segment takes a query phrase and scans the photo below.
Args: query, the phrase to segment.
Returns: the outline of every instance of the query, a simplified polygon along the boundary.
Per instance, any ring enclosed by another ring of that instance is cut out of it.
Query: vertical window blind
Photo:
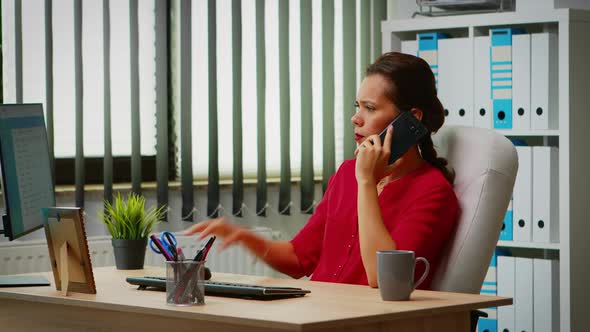
[[[102,77],[103,81],[103,123],[107,124],[111,123],[111,96],[110,81],[111,77],[110,70],[110,40],[111,36],[110,21],[110,0],[104,0],[102,9],[103,17],[102,23],[103,31],[103,55],[103,73]],[[112,204],[113,202],[113,176],[112,167],[113,163],[112,144],[112,138],[111,126],[105,124],[103,133],[104,141],[103,170],[104,192],[104,200]],[[47,15],[46,18],[51,21],[51,15]],[[46,7],[51,8],[51,4]],[[49,105],[49,101],[46,103]]]
[[[170,84],[169,86],[170,50],[170,42],[171,38],[167,38],[171,33],[168,22],[169,12],[169,6],[168,1],[155,1],[155,74],[156,112],[156,152],[157,201],[160,208],[168,203],[169,177],[169,167],[171,159],[169,148],[170,137],[169,124],[169,92]]]
[[[219,191],[220,181],[231,181],[233,185],[232,215],[240,216],[244,212],[243,183],[249,179],[256,179],[256,215],[265,215],[267,207],[267,183],[279,182],[279,201],[277,212],[288,215],[292,207],[291,182],[298,179],[301,189],[300,211],[311,213],[317,200],[314,196],[315,179],[322,178],[324,190],[336,166],[345,158],[352,158],[355,147],[350,119],[354,111],[352,105],[363,70],[380,52],[381,37],[380,22],[386,18],[386,1],[333,1],[222,0],[192,3],[190,24],[192,36],[189,41],[181,37],[181,43],[192,43],[190,47],[176,45],[179,66],[172,70],[180,77],[191,71],[191,77],[179,81],[180,129],[190,117],[183,117],[183,84],[191,86],[191,128],[193,136],[190,140],[181,133],[181,139],[189,140],[191,144],[181,144],[181,160],[181,171],[191,172],[183,186],[183,213],[190,221],[195,210],[190,179],[207,182],[207,217],[216,217],[220,212]],[[184,59],[192,59],[190,64],[183,67]]]
[[[244,184],[256,184],[256,215],[267,215],[268,183],[279,183],[279,201],[276,211],[289,215],[293,209],[292,182],[300,182],[300,212],[311,213],[320,197],[314,197],[315,182],[321,179],[324,190],[337,165],[344,159],[352,157],[355,147],[350,119],[354,111],[352,104],[365,67],[381,53],[380,22],[386,18],[386,0],[291,0],[287,1],[273,0],[140,0],[4,0],[2,4],[2,95],[4,103],[43,102],[46,113],[50,146],[56,158],[75,158],[76,205],[84,205],[84,157],[103,157],[105,199],[112,200],[114,175],[113,157],[130,156],[132,191],[140,193],[142,184],[142,157],[156,156],[157,204],[168,204],[169,165],[177,167],[182,194],[182,220],[192,221],[196,215],[194,192],[195,181],[207,182],[207,217],[216,217],[226,210],[220,203],[221,184],[232,183],[232,206],[226,209],[236,216],[242,216],[246,210],[244,202]],[[178,151],[178,161],[170,148]]]
[[[86,0],[4,0],[2,4],[2,31],[3,103],[43,103],[45,112],[50,149],[56,158],[71,158],[76,161],[71,172],[75,173],[76,205],[84,205],[85,157],[104,157],[105,198],[110,199],[112,192],[112,171],[112,156],[133,157],[133,189],[138,192],[141,175],[138,156],[156,156],[156,89],[167,93],[166,89],[156,85],[156,77],[167,77],[155,69],[156,59],[155,35],[156,17],[167,17],[166,7],[153,0],[132,1]],[[168,38],[166,32],[159,37]]]

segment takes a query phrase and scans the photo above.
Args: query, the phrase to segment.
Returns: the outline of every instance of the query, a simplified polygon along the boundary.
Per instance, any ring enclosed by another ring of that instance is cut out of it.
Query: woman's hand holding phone
[[[393,165],[388,165],[388,161],[390,156],[392,138],[393,136],[393,128],[390,124],[387,129],[385,139],[383,144],[379,135],[372,135],[368,137],[359,145],[355,151],[356,161],[355,175],[358,183],[370,183],[374,184],[393,171]]]

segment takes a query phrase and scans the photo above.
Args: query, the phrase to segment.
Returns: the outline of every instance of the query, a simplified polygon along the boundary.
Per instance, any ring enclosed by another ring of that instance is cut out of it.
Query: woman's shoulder
[[[353,176],[355,172],[356,159],[354,158],[352,159],[347,159],[342,162],[338,168],[336,172],[336,174],[348,174],[352,172]]]
[[[349,185],[350,181],[355,179],[355,159],[347,159],[342,162],[338,167],[335,173],[331,175],[329,181],[328,188],[338,187],[340,185]]]
[[[354,169],[356,161],[356,158],[351,158],[353,159],[347,159],[342,162],[339,168],[352,168]]]
[[[453,185],[449,182],[441,170],[430,164],[425,162],[416,173],[413,179],[412,184],[418,187],[423,188],[429,188],[433,191],[444,191],[455,194],[454,193]]]
[[[446,211],[455,211],[458,206],[458,199],[451,183],[447,180],[442,172],[437,168],[429,164],[422,166],[412,174],[413,176],[405,182],[402,186],[404,201],[407,206],[414,206],[417,204],[425,206],[444,206]]]

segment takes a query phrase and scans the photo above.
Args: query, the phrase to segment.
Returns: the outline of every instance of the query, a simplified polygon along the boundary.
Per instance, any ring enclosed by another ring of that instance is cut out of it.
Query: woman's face
[[[377,74],[373,74],[364,79],[359,88],[356,101],[355,100],[356,112],[351,119],[354,126],[355,141],[360,144],[369,136],[381,133],[400,112],[391,101],[387,98],[386,93],[390,83],[381,76]]]

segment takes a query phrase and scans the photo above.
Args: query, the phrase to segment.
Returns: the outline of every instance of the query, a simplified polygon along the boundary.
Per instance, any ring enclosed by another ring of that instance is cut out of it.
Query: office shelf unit
[[[548,137],[558,137],[559,135],[559,130],[496,130],[506,136],[510,137],[519,136],[527,136]]]
[[[590,11],[566,9],[544,9],[524,13],[516,12],[481,14],[395,20],[382,22],[383,41],[383,51],[401,51],[401,41],[416,40],[416,34],[420,32],[444,32],[454,37],[474,37],[488,35],[490,29],[504,27],[524,28],[528,32],[552,32],[558,34],[558,129],[537,131],[533,130],[518,131],[498,130],[507,137],[523,137],[534,140],[536,145],[559,146],[559,193],[558,198],[559,222],[559,243],[525,243],[505,241],[499,241],[499,247],[521,248],[544,251],[558,252],[560,262],[559,267],[560,298],[559,303],[561,331],[587,331],[590,324],[590,316],[587,312],[585,303],[590,296],[590,265],[587,258],[590,253],[590,221],[590,178],[588,167],[590,165],[588,132],[590,128],[590,82]]]
[[[498,247],[511,248],[521,248],[532,249],[553,250],[559,250],[560,248],[559,243],[544,243],[526,242],[506,241],[500,240],[497,245]]]

